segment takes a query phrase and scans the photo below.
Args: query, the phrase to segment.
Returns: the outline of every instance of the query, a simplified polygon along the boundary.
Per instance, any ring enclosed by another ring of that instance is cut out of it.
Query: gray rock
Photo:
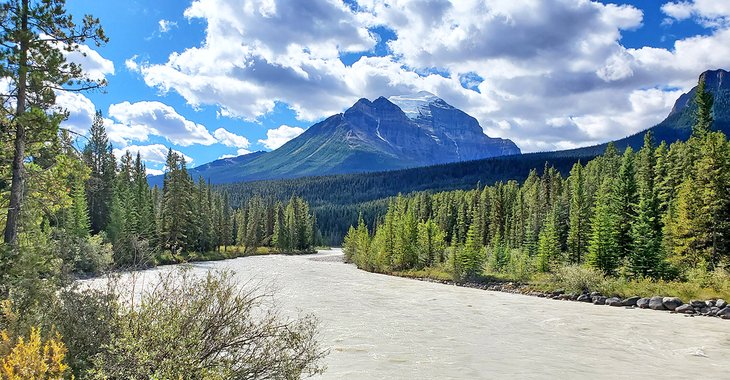
[[[729,304],[723,299],[719,299],[715,302],[715,306],[716,306],[721,309],[726,307]]]
[[[623,300],[622,303],[623,306],[635,306],[637,305],[637,301],[642,298],[636,296],[632,296],[634,297],[630,297]]]
[[[721,309],[715,306],[715,307],[710,308],[706,315],[711,316],[716,316],[717,314]]]
[[[590,295],[591,298],[599,296],[601,296],[601,293],[599,292],[593,291],[595,292],[591,292]]]
[[[620,307],[618,306],[623,306],[623,303],[621,299],[617,297],[610,297],[612,298],[608,298],[605,302],[606,305],[611,306]]]
[[[576,300],[580,302],[590,302],[592,301],[591,297],[587,294],[582,294],[578,296]]]
[[[678,313],[687,314],[694,314],[695,310],[693,306],[689,304],[684,304],[677,307],[673,310]]]
[[[700,314],[707,315],[709,313],[710,309],[709,307],[705,306],[697,310]]]
[[[710,308],[714,306],[715,306],[715,301],[713,300],[708,300],[706,301],[705,302],[705,306],[709,308]]]
[[[596,296],[592,298],[593,304],[598,305],[605,305],[607,298],[604,296]]]
[[[640,298],[640,299],[636,301],[636,306],[637,306],[642,309],[649,308],[650,299],[648,298]]]
[[[730,319],[730,307],[726,307],[722,309],[715,315],[723,319]]]
[[[666,309],[663,303],[663,297],[659,296],[654,296],[649,299],[649,303],[648,306],[650,309],[657,310],[664,310]]]
[[[705,301],[701,300],[692,300],[688,303],[694,308],[699,308],[706,307],[707,305]]]
[[[684,304],[681,299],[680,299],[676,297],[664,297],[662,301],[664,307],[669,310],[674,310],[678,307]]]

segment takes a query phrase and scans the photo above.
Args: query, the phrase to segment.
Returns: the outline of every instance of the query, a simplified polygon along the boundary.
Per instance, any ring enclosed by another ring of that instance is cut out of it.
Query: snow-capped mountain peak
[[[420,92],[413,94],[398,95],[389,97],[388,100],[398,106],[405,113],[407,117],[413,120],[420,116],[425,117],[431,117],[431,107],[434,106],[441,108],[451,107],[445,101],[431,93],[426,91],[420,91]]]

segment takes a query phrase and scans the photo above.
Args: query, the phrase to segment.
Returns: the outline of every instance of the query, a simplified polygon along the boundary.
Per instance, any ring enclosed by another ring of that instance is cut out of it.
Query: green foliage
[[[294,378],[321,373],[323,368],[320,362],[326,353],[315,340],[318,321],[308,314],[297,319],[285,318],[269,306],[270,296],[255,288],[243,288],[232,279],[230,273],[209,274],[201,279],[189,272],[183,271],[161,276],[153,288],[144,291],[139,303],[132,308],[122,307],[118,315],[118,327],[93,358],[92,378],[163,378],[167,379],[188,378],[211,379],[238,378]]]
[[[592,228],[589,243],[589,252],[586,260],[587,264],[602,271],[607,274],[613,274],[620,262],[619,260],[621,252],[618,239],[619,235],[619,213],[616,200],[612,191],[613,185],[611,178],[607,178],[601,186],[598,192],[591,222]]]

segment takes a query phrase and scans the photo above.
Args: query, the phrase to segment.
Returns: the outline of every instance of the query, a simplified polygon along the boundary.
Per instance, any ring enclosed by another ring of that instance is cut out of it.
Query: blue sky
[[[68,6],[73,15],[92,14],[100,19],[111,42],[80,61],[108,79],[106,90],[59,100],[72,113],[67,125],[81,132],[88,128],[91,110],[101,109],[116,148],[141,151],[153,173],[163,169],[160,154],[170,147],[185,154],[195,166],[221,157],[277,147],[322,118],[344,110],[361,97],[372,98],[428,90],[477,118],[488,136],[511,138],[525,151],[553,150],[588,145],[624,136],[652,126],[666,115],[677,96],[694,84],[703,70],[730,67],[730,2],[707,0],[675,2],[638,0],[613,2],[512,0],[464,1],[348,0],[345,4],[336,0],[287,1],[281,0],[112,1],[70,0]]]

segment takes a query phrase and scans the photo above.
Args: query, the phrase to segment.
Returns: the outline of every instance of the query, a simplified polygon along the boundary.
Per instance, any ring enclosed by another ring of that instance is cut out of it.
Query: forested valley
[[[599,290],[627,295],[652,292],[660,281],[669,281],[689,297],[697,297],[704,291],[727,297],[730,287],[730,274],[726,271],[730,260],[730,145],[724,133],[712,130],[712,97],[701,82],[696,99],[698,106],[692,137],[686,142],[654,145],[651,134],[646,134],[643,148],[635,152],[630,148],[621,153],[610,144],[603,155],[584,163],[576,163],[565,178],[555,167],[545,165],[541,175],[533,169],[524,182],[508,181],[467,191],[460,190],[435,193],[422,192],[390,199],[385,213],[369,226],[361,217],[357,226],[351,226],[344,243],[345,255],[360,268],[371,271],[466,281],[504,280],[565,285],[575,291]]]

